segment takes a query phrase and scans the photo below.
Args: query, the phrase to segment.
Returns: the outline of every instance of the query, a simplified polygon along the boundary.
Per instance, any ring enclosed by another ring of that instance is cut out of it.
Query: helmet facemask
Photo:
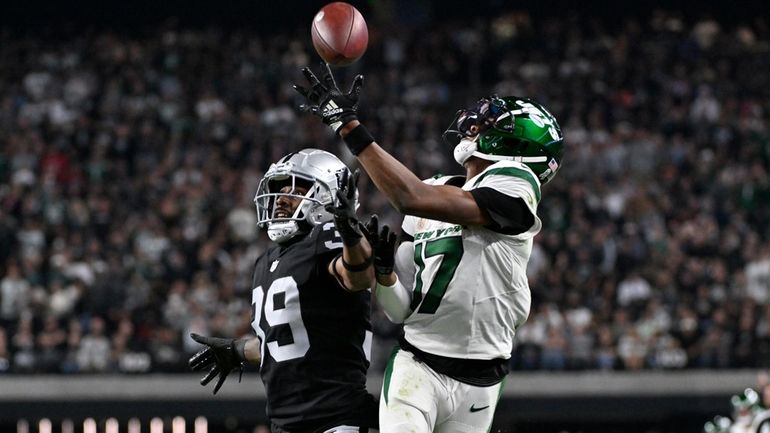
[[[293,238],[298,234],[309,232],[313,226],[332,221],[333,216],[325,210],[325,205],[333,203],[333,198],[340,186],[341,173],[349,173],[347,167],[332,154],[315,149],[305,149],[284,157],[277,164],[272,164],[260,182],[254,200],[257,210],[259,228],[266,229],[271,240],[280,244]],[[276,205],[281,198],[299,201],[289,215],[280,215],[280,209]],[[306,193],[298,193],[297,188],[307,189]]]
[[[476,106],[470,109],[458,110],[454,118],[443,135],[443,139],[451,145],[455,146],[459,144],[464,140],[469,141],[473,141],[482,132],[494,126],[499,116],[503,114],[506,110],[505,101],[493,95],[492,97],[479,100]]]
[[[258,213],[258,225],[263,228],[267,227],[267,233],[271,240],[280,243],[289,240],[297,234],[309,231],[312,226],[319,223],[324,219],[322,215],[327,213],[324,208],[325,202],[330,202],[331,192],[326,185],[289,171],[289,174],[274,174],[270,176],[265,176],[260,183],[255,200]],[[289,215],[278,215],[281,209],[275,204],[283,197],[292,200],[300,200]],[[297,188],[303,188],[308,191],[303,194],[297,192]]]

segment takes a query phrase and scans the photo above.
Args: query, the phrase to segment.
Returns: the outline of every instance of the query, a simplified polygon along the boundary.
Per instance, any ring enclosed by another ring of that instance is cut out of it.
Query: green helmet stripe
[[[540,185],[538,181],[532,173],[523,169],[512,167],[501,167],[497,168],[494,168],[485,172],[475,181],[474,186],[476,186],[485,178],[492,175],[500,175],[520,178],[526,180],[531,185],[538,203],[540,202],[541,196]]]

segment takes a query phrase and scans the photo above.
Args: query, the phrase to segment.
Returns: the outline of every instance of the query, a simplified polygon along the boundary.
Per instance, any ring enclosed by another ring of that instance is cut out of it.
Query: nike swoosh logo
[[[471,412],[476,412],[484,410],[490,407],[489,406],[489,405],[477,408],[475,406],[475,404],[471,406],[470,411]]]

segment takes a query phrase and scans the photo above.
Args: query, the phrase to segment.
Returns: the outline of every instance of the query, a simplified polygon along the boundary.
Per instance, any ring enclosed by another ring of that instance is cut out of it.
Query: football
[[[340,66],[348,65],[359,59],[367,49],[368,41],[368,30],[367,25],[361,13],[353,6],[344,2],[333,2],[320,9],[313,19],[311,30],[312,42],[314,47],[322,59],[331,65]]]

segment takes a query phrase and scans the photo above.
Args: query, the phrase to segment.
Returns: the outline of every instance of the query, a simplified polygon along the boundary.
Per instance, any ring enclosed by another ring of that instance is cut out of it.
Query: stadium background
[[[766,3],[692,4],[686,2],[586,3],[577,8],[569,2],[355,1],[370,26],[370,49],[361,61],[341,71],[343,78],[366,74],[362,113],[376,138],[422,177],[460,170],[439,137],[455,110],[488,93],[528,95],[543,102],[560,120],[567,142],[564,169],[545,189],[541,212],[544,223],[529,269],[534,310],[522,331],[493,432],[697,432],[714,414],[730,414],[729,395],[759,384],[758,374],[770,364],[770,250],[768,246],[770,131],[770,34]],[[249,431],[265,417],[259,375],[248,371],[240,385],[233,378],[215,399],[186,372],[185,360],[196,348],[187,333],[233,335],[249,332],[248,284],[253,260],[268,243],[255,229],[251,198],[266,165],[291,150],[313,145],[351,158],[317,120],[298,114],[291,88],[300,68],[317,61],[309,39],[309,20],[324,2],[236,2],[19,3],[8,7],[0,18],[0,431],[13,431],[22,417],[35,432],[42,416],[52,420],[55,432],[66,418],[78,428],[91,416],[102,431],[111,416],[123,426],[130,417],[140,418],[144,432],[151,417],[162,417],[169,432],[172,416],[185,416],[190,432],[196,416],[207,416],[210,431]],[[376,313],[376,336],[371,373],[374,390],[397,329]],[[377,212],[393,224],[399,219],[367,181],[362,181],[363,213]]]

